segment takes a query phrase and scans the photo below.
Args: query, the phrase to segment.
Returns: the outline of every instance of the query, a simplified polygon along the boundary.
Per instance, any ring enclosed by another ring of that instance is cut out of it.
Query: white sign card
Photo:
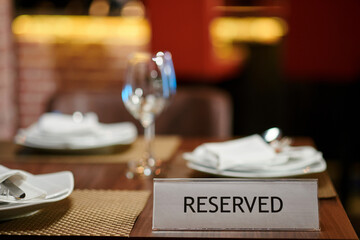
[[[317,191],[317,179],[287,180],[255,180],[233,179],[154,179],[153,224],[153,230],[259,230],[280,230],[303,231],[319,231],[319,217]]]

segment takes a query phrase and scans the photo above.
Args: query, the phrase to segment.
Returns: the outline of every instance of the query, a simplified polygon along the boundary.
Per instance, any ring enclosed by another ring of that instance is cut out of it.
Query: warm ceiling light
[[[285,22],[280,18],[268,17],[245,17],[241,18],[229,17],[222,17],[214,19],[210,26],[210,32],[212,37],[214,41],[219,41],[227,43],[240,42],[254,42],[266,44],[270,44],[278,42],[287,32],[287,26]]]
[[[89,11],[89,15],[96,16],[107,16],[109,13],[110,8],[109,4],[107,0],[93,0],[93,1],[90,6]]]
[[[150,42],[151,34],[150,23],[144,18],[110,17],[77,16],[55,15],[20,15],[13,22],[12,27],[15,37],[19,40],[42,42],[69,42],[92,43],[108,43],[115,44],[138,45],[144,46]]]

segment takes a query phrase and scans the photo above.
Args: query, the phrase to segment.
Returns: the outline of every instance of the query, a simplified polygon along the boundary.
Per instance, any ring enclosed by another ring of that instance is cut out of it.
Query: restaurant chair
[[[156,134],[170,134],[184,136],[215,137],[225,138],[232,136],[232,102],[230,96],[225,92],[219,89],[207,87],[187,87],[185,88],[179,88],[171,103],[156,119]],[[48,111],[57,111],[66,114],[71,114],[76,111],[85,112],[94,112],[98,115],[100,123],[108,123],[130,121],[136,125],[141,135],[143,133],[143,129],[137,120],[134,119],[126,109],[122,101],[120,93],[116,92],[97,93],[93,92],[66,92],[55,94],[49,103]]]

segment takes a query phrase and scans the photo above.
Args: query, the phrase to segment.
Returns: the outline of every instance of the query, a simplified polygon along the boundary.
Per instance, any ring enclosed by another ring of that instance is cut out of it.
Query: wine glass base
[[[145,177],[143,178],[154,177],[160,175],[161,171],[160,166],[156,165],[156,163],[155,159],[151,158],[149,159],[137,161],[132,161],[128,163],[128,169],[126,173],[126,178],[131,179],[139,177]]]

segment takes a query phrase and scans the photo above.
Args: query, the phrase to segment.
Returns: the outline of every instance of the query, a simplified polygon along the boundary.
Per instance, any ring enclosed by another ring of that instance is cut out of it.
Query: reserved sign
[[[302,180],[254,180],[232,179],[154,179],[153,230],[225,230],[238,229],[261,230],[296,230],[300,231],[309,230],[314,231],[319,230],[319,220],[317,190],[317,180],[308,179]]]

